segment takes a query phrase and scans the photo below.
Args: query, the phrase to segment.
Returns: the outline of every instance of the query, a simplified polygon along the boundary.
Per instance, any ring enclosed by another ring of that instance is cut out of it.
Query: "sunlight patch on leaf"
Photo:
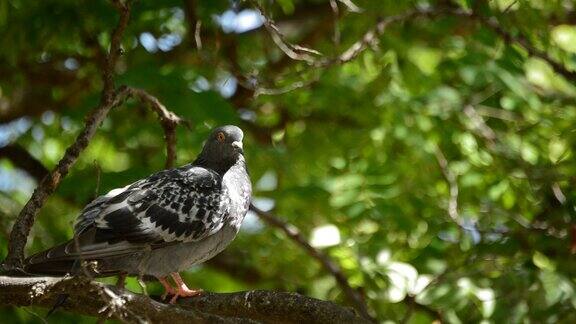
[[[414,267],[408,263],[398,262],[392,262],[387,264],[385,271],[387,276],[389,279],[389,286],[385,292],[385,298],[390,302],[394,303],[402,301],[410,291],[414,290],[418,277],[418,273]]]
[[[424,74],[429,75],[433,74],[440,63],[442,59],[442,54],[439,50],[431,48],[419,46],[415,46],[409,50],[408,55],[408,59],[421,70]]]
[[[545,255],[538,251],[536,251],[533,255],[532,260],[534,264],[535,265],[539,268],[545,270],[554,271],[556,268],[556,266],[552,260],[551,260]]]
[[[556,163],[557,163],[561,160],[566,158],[569,154],[569,150],[566,144],[566,141],[562,139],[556,137],[552,139],[551,139],[549,143],[548,148],[549,151],[548,156],[551,162]]]
[[[564,25],[560,25],[553,28],[551,34],[553,40],[558,46],[564,50],[569,52],[576,53],[576,26]]]
[[[313,247],[322,248],[333,246],[340,244],[341,240],[340,232],[337,226],[330,224],[326,225],[320,226],[313,229],[311,235],[310,243]]]

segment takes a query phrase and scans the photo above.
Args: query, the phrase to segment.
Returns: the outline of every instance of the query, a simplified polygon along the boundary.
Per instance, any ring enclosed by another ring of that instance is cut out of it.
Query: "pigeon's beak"
[[[243,143],[240,141],[233,141],[231,145],[237,152],[242,153],[243,153]]]

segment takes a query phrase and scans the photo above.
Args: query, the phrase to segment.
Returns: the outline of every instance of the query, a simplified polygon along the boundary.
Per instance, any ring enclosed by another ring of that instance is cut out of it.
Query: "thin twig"
[[[134,97],[143,103],[146,104],[157,114],[164,131],[164,135],[166,143],[167,156],[165,164],[166,169],[173,167],[176,160],[176,126],[183,124],[190,129],[191,126],[190,122],[183,119],[167,109],[157,98],[151,95],[144,90],[130,87],[125,87],[124,90],[128,96]]]
[[[554,182],[551,187],[553,193],[558,202],[562,205],[565,203],[566,203],[566,196],[562,191],[558,182]]]
[[[435,155],[441,170],[448,183],[449,187],[449,192],[448,213],[453,222],[458,225],[460,229],[466,229],[459,214],[458,207],[458,203],[459,189],[456,176],[449,168],[447,159],[439,148],[436,148]]]
[[[114,75],[115,67],[119,57],[123,53],[121,47],[122,38],[129,21],[132,1],[128,0],[124,2],[120,0],[112,0],[112,4],[117,8],[120,13],[120,18],[118,24],[112,33],[109,51],[105,58],[105,64],[102,73],[104,84],[101,101],[110,102],[114,101]]]
[[[483,137],[492,145],[494,145],[496,140],[497,140],[497,136],[495,132],[486,124],[483,118],[479,115],[474,106],[469,104],[464,107],[464,111],[465,115],[469,118],[472,123],[474,128],[481,133],[482,137]]]
[[[550,57],[547,52],[538,49],[531,45],[527,39],[521,35],[514,35],[507,31],[501,24],[496,17],[487,17],[481,14],[479,10],[473,8],[473,13],[469,16],[479,21],[479,22],[487,28],[491,29],[502,38],[507,45],[517,44],[524,48],[531,56],[537,57],[547,62],[553,69],[557,73],[561,75],[568,80],[573,82],[576,81],[576,71],[569,71],[563,64],[558,62]],[[478,0],[478,5],[483,3],[488,7],[486,0]]]
[[[298,60],[303,60],[310,64],[315,68],[325,68],[337,64],[347,63],[355,59],[364,51],[378,42],[378,38],[382,36],[385,31],[390,24],[407,20],[418,17],[426,17],[433,18],[444,14],[449,14],[457,16],[468,17],[473,14],[460,9],[440,8],[439,9],[421,10],[413,10],[405,13],[387,17],[376,24],[376,26],[369,30],[357,41],[340,54],[332,58],[318,58],[310,56],[301,57],[301,53],[294,52],[294,48],[304,49],[302,47],[286,42],[283,35],[279,32],[273,21],[264,15],[264,24],[269,30],[272,38],[276,42],[280,49],[286,53],[288,57]],[[253,90],[257,95],[266,94],[282,94],[317,82],[319,78],[309,81],[304,80],[295,82],[294,84],[278,89],[269,88],[257,91],[257,87],[249,84],[245,84],[245,88]],[[253,2],[255,6],[262,12],[264,11],[258,3]],[[310,51],[315,54],[321,54],[313,50],[307,49],[308,53]],[[340,1],[341,2],[348,6],[348,3]],[[237,77],[240,81],[243,78]]]
[[[335,58],[317,60],[314,62],[314,66],[319,67],[325,67],[330,66],[336,63],[342,64],[353,60],[362,52],[374,44],[378,42],[379,37],[383,35],[388,26],[393,23],[405,21],[413,18],[422,16],[431,18],[439,15],[448,13],[456,15],[461,15],[466,16],[470,14],[458,9],[433,9],[429,10],[413,10],[400,14],[386,17],[380,21],[371,29],[364,34],[361,39],[354,43],[350,47]]]
[[[461,224],[460,216],[458,210],[458,200],[459,190],[456,177],[453,172],[449,169],[447,160],[441,150],[437,148],[435,151],[435,154],[439,165],[449,185],[449,189],[450,195],[448,211],[450,216],[456,223]]]
[[[194,37],[197,49],[200,50],[202,49],[202,45],[201,32],[202,21],[200,20],[199,19],[196,23],[195,28]]]
[[[313,49],[308,48],[298,45],[293,44],[286,40],[286,37],[282,34],[277,26],[273,20],[265,14],[265,11],[259,3],[255,1],[250,2],[255,6],[262,16],[264,20],[264,24],[265,28],[269,31],[271,37],[275,44],[289,57],[294,60],[304,61],[311,64],[315,61],[314,55],[322,55],[321,53]]]
[[[318,78],[314,78],[307,81],[297,81],[290,84],[284,87],[280,88],[268,88],[256,87],[253,97],[257,97],[261,95],[280,95],[285,94],[294,90],[310,86],[318,80]]]
[[[504,9],[502,13],[505,14],[515,5],[517,4],[518,0],[515,0],[513,1]]]
[[[363,9],[359,7],[354,3],[350,0],[337,0],[340,2],[345,5],[348,9],[350,11],[356,13],[360,13],[364,11]]]
[[[499,119],[507,121],[516,122],[522,122],[522,117],[512,112],[498,108],[496,108],[482,104],[477,106],[476,111],[479,116],[484,117]]]
[[[334,35],[333,33],[334,51],[337,52],[340,44],[341,35],[339,25],[340,11],[336,0],[330,0],[330,5],[332,9],[333,13]]]
[[[378,23],[374,28],[370,30],[358,41],[336,59],[319,61],[314,65],[319,66],[326,66],[335,63],[340,63],[347,62],[355,58],[379,37],[382,35],[388,25],[393,22],[404,21],[414,17],[426,16],[431,18],[441,15],[449,15],[461,17],[468,17],[477,20],[484,26],[492,30],[497,34],[509,45],[516,44],[521,46],[527,51],[529,55],[540,58],[547,62],[553,69],[557,73],[561,75],[568,80],[572,81],[576,81],[576,71],[569,70],[562,64],[551,58],[547,52],[538,49],[531,45],[529,41],[524,37],[520,35],[513,35],[505,29],[495,17],[487,17],[482,15],[478,9],[482,3],[486,3],[486,0],[480,1],[473,7],[471,12],[464,11],[460,9],[446,8],[438,8],[427,10],[414,10],[406,13],[388,17]]]
[[[358,291],[351,287],[346,277],[343,273],[341,268],[336,264],[325,254],[321,251],[311,246],[306,239],[295,226],[286,222],[269,212],[264,211],[251,204],[250,209],[256,213],[261,218],[269,224],[280,229],[291,239],[303,248],[307,253],[318,261],[334,277],[344,293],[350,301],[360,313],[364,317],[371,320],[374,320],[369,313],[368,308],[363,298]]]

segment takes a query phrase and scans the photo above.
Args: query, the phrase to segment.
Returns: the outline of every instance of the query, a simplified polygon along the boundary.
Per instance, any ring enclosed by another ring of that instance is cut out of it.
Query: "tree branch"
[[[357,316],[353,310],[344,308],[331,302],[323,301],[308,297],[295,293],[264,291],[260,290],[225,294],[205,294],[197,298],[184,299],[178,304],[221,316],[232,316],[240,318],[247,318],[268,323],[370,323],[364,318]]]
[[[86,119],[85,126],[72,145],[68,147],[64,155],[54,170],[44,177],[18,216],[11,232],[7,259],[2,265],[3,271],[18,271],[24,258],[24,251],[29,233],[39,211],[47,199],[55,190],[77,160],[80,154],[88,145],[100,125],[111,109],[124,103],[129,97],[133,97],[146,104],[157,114],[164,131],[167,150],[166,168],[172,167],[176,158],[176,138],[175,129],[177,125],[184,124],[190,127],[188,123],[170,111],[156,98],[143,90],[129,87],[121,87],[116,90],[114,86],[113,74],[115,65],[121,53],[121,43],[122,35],[127,26],[130,14],[131,1],[112,0],[113,4],[117,7],[120,12],[119,22],[112,34],[110,50],[105,59],[102,74],[104,84],[99,105],[94,109]]]
[[[477,20],[486,27],[492,30],[503,39],[506,44],[510,46],[514,43],[519,45],[527,51],[529,55],[540,58],[548,63],[552,67],[554,71],[568,80],[573,82],[576,81],[576,71],[570,71],[562,64],[553,59],[544,51],[538,49],[531,45],[529,41],[524,37],[520,35],[519,36],[515,36],[508,32],[500,23],[496,17],[487,17],[481,14],[477,7],[488,6],[487,1],[478,1],[479,5],[475,8],[473,8],[473,12],[471,16]]]
[[[449,169],[448,162],[445,156],[441,150],[437,147],[435,151],[435,155],[438,163],[445,178],[449,186],[449,190],[448,213],[453,222],[455,222],[459,227],[463,227],[462,221],[458,209],[458,204],[459,188],[456,175]]]
[[[188,129],[192,128],[190,122],[183,119],[167,109],[157,98],[151,95],[144,90],[130,87],[123,88],[127,95],[133,97],[146,104],[156,113],[163,128],[166,143],[167,157],[165,164],[166,169],[173,167],[176,159],[176,136],[175,131],[177,125],[184,124]]]
[[[492,30],[497,34],[509,45],[514,43],[519,45],[525,49],[529,55],[540,58],[547,62],[553,69],[557,73],[561,75],[568,80],[572,81],[576,80],[576,71],[570,71],[562,64],[553,59],[544,51],[539,50],[530,44],[530,43],[524,36],[515,36],[504,29],[496,18],[483,16],[479,11],[477,7],[470,12],[458,8],[446,7],[442,7],[425,10],[419,9],[413,10],[400,14],[386,17],[377,23],[373,28],[369,30],[357,41],[336,57],[330,58],[315,58],[308,55],[302,56],[302,54],[290,51],[290,44],[283,40],[283,35],[279,33],[273,22],[265,16],[265,25],[270,32],[272,37],[276,36],[275,43],[290,57],[297,60],[303,60],[315,67],[327,67],[336,64],[340,64],[352,61],[365,50],[378,42],[378,38],[382,36],[389,25],[393,23],[405,21],[417,17],[425,17],[432,18],[443,15],[450,15],[460,17],[468,17],[477,20],[484,26]],[[308,52],[304,50],[304,55]],[[261,8],[258,9],[262,12]]]
[[[367,321],[355,315],[353,311],[341,307],[333,303],[319,300],[292,293],[261,291],[252,291],[223,294],[205,293],[199,297],[185,298],[179,299],[178,305],[168,305],[148,297],[125,290],[80,278],[28,277],[0,277],[0,305],[25,306],[38,306],[51,308],[63,299],[63,295],[67,295],[61,308],[76,313],[99,317],[103,316],[105,310],[115,309],[111,313],[116,319],[127,322],[142,322],[163,323],[169,321],[173,323],[253,323],[257,322],[276,323],[367,323]],[[102,291],[109,297],[107,301],[101,298]]]
[[[129,21],[131,10],[132,0],[111,0],[112,4],[117,8],[120,13],[119,21],[112,33],[109,51],[105,58],[105,63],[102,72],[102,76],[104,84],[101,100],[110,102],[114,101],[114,73],[116,64],[118,60],[119,56],[123,54],[123,50],[121,48],[122,37]]]
[[[463,235],[463,231],[469,230],[469,228],[465,225],[459,212],[458,202],[459,196],[459,189],[457,176],[451,171],[449,167],[448,162],[444,154],[439,147],[436,147],[435,152],[435,156],[437,160],[439,166],[448,184],[449,192],[449,196],[447,210],[450,218],[458,227],[460,231],[460,235]]]
[[[86,126],[78,136],[76,140],[66,151],[64,156],[52,172],[48,175],[44,177],[18,216],[11,232],[8,253],[5,263],[3,264],[4,270],[15,270],[21,267],[22,261],[24,257],[24,250],[30,230],[35,220],[36,215],[47,199],[55,190],[72,165],[76,162],[80,154],[86,147],[110,109],[120,104],[120,100],[113,100],[110,102],[103,102],[90,114],[86,120]]]
[[[378,22],[374,27],[369,30],[357,41],[335,58],[315,60],[314,66],[319,67],[326,67],[335,64],[340,64],[352,61],[361,53],[372,45],[378,42],[378,38],[382,36],[390,24],[405,21],[417,17],[426,17],[431,18],[448,13],[461,16],[468,16],[471,14],[458,9],[434,8],[436,9],[424,10],[413,10],[400,14],[386,17]]]
[[[286,37],[282,34],[280,30],[272,19],[266,15],[264,10],[260,4],[255,1],[251,1],[252,5],[256,7],[264,19],[264,26],[268,31],[272,39],[277,46],[281,50],[289,57],[294,60],[300,61],[304,61],[308,63],[313,63],[316,59],[310,54],[318,55],[322,55],[321,53],[315,50],[298,45],[295,45],[286,40]]]
[[[307,240],[296,227],[290,224],[270,213],[251,205],[250,209],[266,222],[271,225],[282,230],[286,235],[306,251],[311,256],[317,260],[336,280],[343,292],[349,300],[360,313],[363,317],[372,321],[374,320],[370,314],[367,306],[363,298],[358,291],[352,288],[339,266],[332,261],[326,254],[310,245]]]
[[[86,119],[85,126],[73,144],[66,150],[65,154],[53,171],[42,180],[18,216],[11,232],[7,258],[3,265],[4,270],[15,270],[21,267],[24,256],[24,250],[30,230],[35,220],[36,215],[47,199],[55,190],[72,165],[76,162],[80,154],[86,147],[100,125],[110,110],[121,103],[113,85],[113,70],[119,56],[121,39],[128,22],[130,14],[130,0],[124,3],[113,1],[120,10],[120,19],[112,35],[110,50],[106,58],[106,64],[102,73],[104,84],[99,105],[94,109]]]
[[[262,210],[251,204],[249,208],[267,223],[272,226],[280,229],[292,240],[305,250],[309,255],[315,259],[334,277],[346,296],[362,316],[368,321],[375,322],[375,319],[369,313],[368,308],[363,298],[358,291],[352,288],[339,266],[332,261],[326,254],[310,245],[307,240],[294,225],[288,223],[271,213]],[[416,302],[413,297],[408,297],[401,302],[408,306],[422,312],[426,313],[433,318],[442,321],[443,317],[441,312],[430,307]]]

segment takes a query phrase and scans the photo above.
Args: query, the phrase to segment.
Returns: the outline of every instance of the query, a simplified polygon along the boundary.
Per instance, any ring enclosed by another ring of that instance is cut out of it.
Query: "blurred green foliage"
[[[158,97],[169,109],[194,123],[193,131],[178,129],[178,165],[192,161],[211,127],[232,122],[246,131],[245,149],[255,187],[255,204],[272,210],[303,231],[317,247],[326,251],[344,270],[352,286],[363,292],[371,310],[382,321],[425,323],[435,320],[433,310],[449,323],[576,323],[576,220],[576,165],[573,158],[576,145],[576,79],[564,79],[545,59],[530,56],[522,42],[544,53],[566,71],[576,70],[576,5],[569,0],[432,1],[353,1],[362,11],[353,13],[349,1],[334,1],[339,8],[337,22],[328,0],[261,2],[287,39],[333,57],[361,39],[380,18],[418,8],[460,7],[494,19],[515,39],[506,39],[477,19],[461,16],[417,17],[390,25],[382,36],[351,62],[319,68],[286,58],[263,27],[244,32],[241,17],[259,20],[250,3],[231,1],[137,1],[123,44],[125,54],[117,68],[117,83],[139,87]],[[107,1],[0,1],[0,146],[18,145],[48,168],[53,168],[83,125],[83,118],[97,102],[101,84],[98,64],[118,15]],[[28,243],[31,254],[72,237],[71,224],[81,208],[97,195],[136,180],[162,168],[165,159],[162,129],[152,113],[131,101],[111,113],[88,148],[41,212]],[[292,241],[251,215],[237,239],[218,260],[189,271],[185,277],[194,286],[219,292],[258,288],[288,290],[346,303],[334,279]],[[0,156],[0,256],[5,256],[10,225],[35,185],[24,166],[8,156]],[[0,322],[39,322],[46,310],[0,308]],[[59,311],[47,320],[54,323],[94,321]],[[156,283],[149,283],[150,292],[160,291]],[[127,287],[141,291],[134,279]]]

